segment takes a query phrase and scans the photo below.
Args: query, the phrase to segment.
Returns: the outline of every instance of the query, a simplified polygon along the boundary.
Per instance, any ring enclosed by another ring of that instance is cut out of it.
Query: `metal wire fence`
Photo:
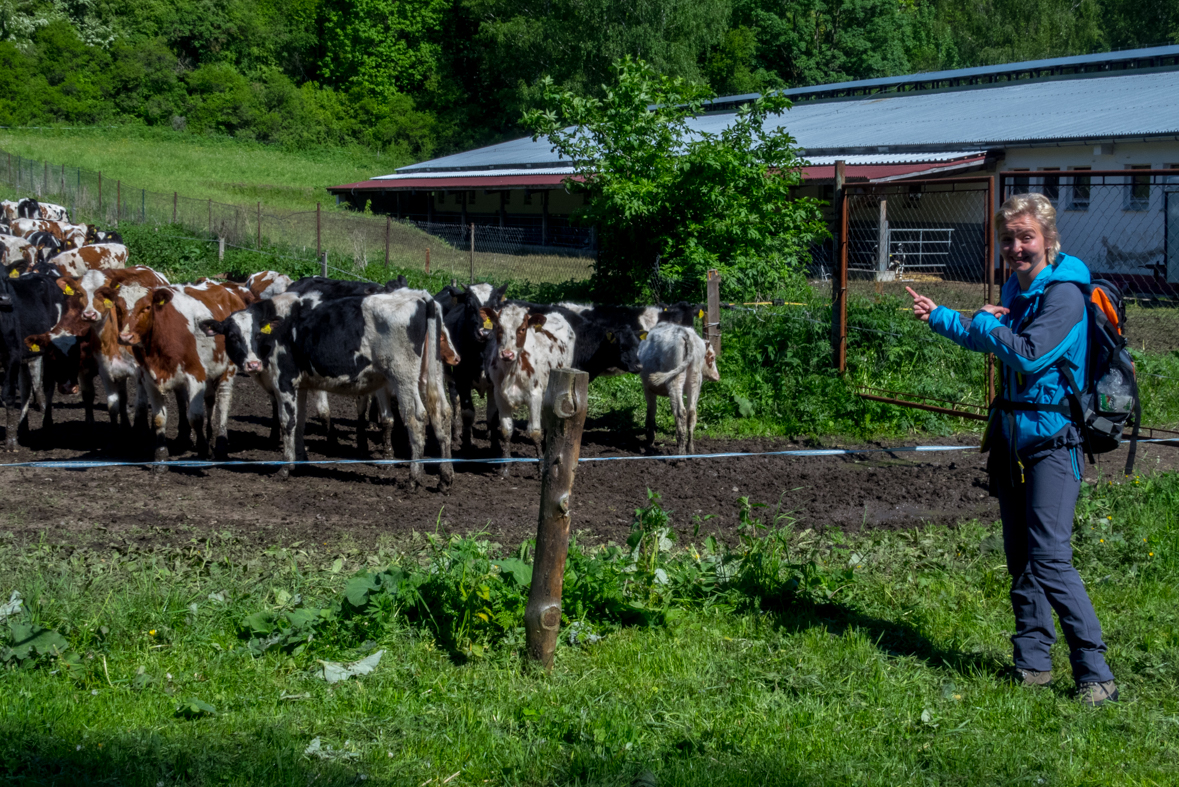
[[[101,173],[0,151],[0,178],[11,194],[64,205],[75,222],[94,224],[105,230],[126,223],[179,227],[238,248],[287,247],[296,258],[320,260],[326,252],[330,268],[345,275],[360,273],[373,264],[382,264],[389,269],[444,273],[459,281],[526,281],[536,283],[555,283],[584,280],[591,275],[596,258],[592,249],[535,245],[528,228],[430,222],[322,208],[307,211],[277,212],[261,204],[236,205],[131,187],[120,180],[105,178]]]
[[[1094,277],[1112,281],[1121,288],[1127,301],[1127,335],[1132,346],[1138,350],[1163,353],[1179,349],[1179,170],[1153,170],[1146,168],[1102,172],[1082,169],[1039,171],[1014,171],[999,173],[999,193],[1002,200],[1019,193],[1038,192],[1049,198],[1055,206],[1063,251],[1084,260]]]

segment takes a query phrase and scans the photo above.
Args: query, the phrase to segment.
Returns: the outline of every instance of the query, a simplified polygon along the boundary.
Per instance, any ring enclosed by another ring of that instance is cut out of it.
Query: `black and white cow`
[[[0,363],[3,367],[3,381],[0,387],[0,396],[6,409],[6,450],[16,451],[18,431],[34,396],[40,401],[44,409],[43,431],[52,425],[53,376],[45,374],[40,349],[26,346],[25,337],[47,332],[58,322],[64,308],[65,296],[51,277],[35,273],[9,277],[7,269],[0,283]],[[19,418],[13,418],[16,407],[20,407]]]
[[[492,421],[495,412],[491,395],[492,388],[483,358],[492,326],[480,315],[480,309],[487,307],[494,309],[501,308],[507,284],[493,289],[487,284],[479,284],[466,288],[454,288],[455,292],[446,294],[454,300],[443,318],[461,361],[449,370],[449,389],[453,408],[457,406],[461,414],[461,432],[459,419],[454,419],[455,439],[461,439],[462,451],[470,451],[475,414],[473,392],[477,391],[488,399],[489,417],[489,431],[494,431]]]
[[[302,437],[307,391],[320,390],[350,396],[377,395],[383,409],[395,398],[409,434],[413,460],[422,459],[425,445],[425,426],[429,421],[439,442],[444,460],[450,458],[450,406],[446,395],[442,365],[457,362],[438,306],[428,292],[401,288],[394,292],[339,298],[318,309],[290,292],[256,303],[226,319],[201,324],[208,335],[225,335],[228,355],[243,373],[268,375],[278,399],[284,458],[288,463],[305,457]],[[448,487],[453,478],[453,466],[447,461],[440,466],[441,488]],[[410,468],[411,482],[420,484],[423,477],[422,465],[415,463]]]

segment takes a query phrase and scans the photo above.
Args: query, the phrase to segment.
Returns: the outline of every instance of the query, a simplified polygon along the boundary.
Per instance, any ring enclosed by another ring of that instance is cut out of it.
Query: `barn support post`
[[[838,372],[842,373],[846,371],[847,304],[848,288],[848,252],[849,202],[847,198],[845,186],[845,162],[839,159],[835,164],[836,240],[834,255],[834,268],[832,280],[833,299],[832,308],[833,325],[832,336],[833,364]]]
[[[570,534],[571,495],[587,411],[588,373],[560,367],[550,371],[543,402],[542,419],[545,447],[541,470],[541,497],[533,572],[524,617],[527,659],[538,663],[547,671],[551,670],[561,622],[563,581]]]
[[[385,232],[385,245],[384,264],[386,277],[388,276],[389,272],[390,245],[392,217],[388,216],[387,217]],[[400,192],[397,192],[398,202],[400,201]]]
[[[469,268],[469,284],[474,284],[475,278],[475,227],[474,223],[469,224],[470,234]]]
[[[316,241],[317,257],[322,255],[321,236],[321,204],[317,200],[316,209]],[[326,257],[324,257],[324,275],[326,278]]]
[[[721,353],[720,314],[720,298],[719,294],[720,280],[719,272],[714,268],[707,271],[707,320],[705,324],[705,339],[712,347],[714,353],[718,358]]]
[[[425,255],[425,273],[428,277],[430,275],[431,271],[430,248],[426,246]]]

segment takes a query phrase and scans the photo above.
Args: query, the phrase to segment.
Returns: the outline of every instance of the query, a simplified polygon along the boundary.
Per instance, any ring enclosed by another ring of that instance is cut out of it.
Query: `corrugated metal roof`
[[[429,177],[442,178],[470,178],[483,177],[555,175],[563,176],[575,173],[575,168],[571,166],[538,169],[528,168],[503,168],[463,171],[430,172]],[[411,178],[418,178],[425,177],[424,173],[407,168],[403,169],[394,174],[374,177],[375,181],[393,181]]]
[[[880,149],[880,155],[910,151],[927,153],[934,150],[973,150],[1037,143],[1179,135],[1179,70],[1067,80],[1010,82],[980,89],[930,93],[912,92],[873,95],[854,100],[799,104],[770,123],[787,129],[812,157],[859,153]],[[549,141],[524,138],[399,168],[398,174],[445,170],[467,171],[496,168],[531,169],[571,165],[552,151]],[[690,120],[692,128],[717,133],[731,123],[734,113],[717,113]]]
[[[959,159],[975,158],[985,154],[986,150],[964,150],[962,151],[902,153],[894,154],[872,154],[813,156],[806,157],[807,163],[812,166],[833,166],[836,161],[842,159],[847,166],[877,165],[910,164],[947,162]]]
[[[1042,59],[978,67],[901,75],[896,76],[792,88],[780,92],[789,97],[801,97],[812,94],[870,88],[881,88],[912,83],[936,82],[1021,73],[1030,71],[1063,70],[1106,63],[1112,68],[1116,68],[1130,61],[1146,61],[1179,57],[1179,45],[1172,45],[1056,58]],[[745,102],[758,98],[758,93],[719,97],[713,100],[714,105]]]

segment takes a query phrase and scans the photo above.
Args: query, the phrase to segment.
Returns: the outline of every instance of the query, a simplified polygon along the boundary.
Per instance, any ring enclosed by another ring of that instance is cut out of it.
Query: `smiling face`
[[[999,238],[1001,255],[1008,266],[1015,271],[1025,289],[1047,265],[1047,258],[1045,238],[1039,222],[1030,214],[1020,214],[1008,220],[1000,230]]]

